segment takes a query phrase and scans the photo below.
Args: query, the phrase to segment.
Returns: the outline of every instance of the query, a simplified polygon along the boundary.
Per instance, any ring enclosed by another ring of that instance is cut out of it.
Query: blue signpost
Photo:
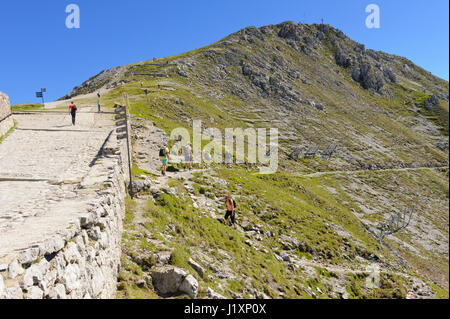
[[[46,88],[41,88],[41,91],[40,92],[36,92],[36,97],[38,98],[42,98],[42,103],[45,107],[44,94],[46,92]]]

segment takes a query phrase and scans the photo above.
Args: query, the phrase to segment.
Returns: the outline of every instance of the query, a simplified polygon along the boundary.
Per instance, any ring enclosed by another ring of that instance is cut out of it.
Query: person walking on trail
[[[193,153],[191,144],[189,143],[183,147],[184,158],[185,162],[185,169],[187,169],[191,170],[192,168]]]
[[[162,175],[164,176],[166,175],[167,167],[170,158],[169,154],[169,150],[167,146],[167,143],[164,143],[163,147],[160,149],[160,153],[159,154],[162,164]]]
[[[72,125],[74,126],[76,123],[76,118],[77,106],[73,103],[75,102],[71,102],[71,105],[69,106],[69,110],[72,117]]]
[[[236,212],[236,204],[235,200],[231,198],[231,196],[227,194],[226,196],[225,194],[226,205],[226,209],[225,222],[234,227],[235,230],[236,228],[236,218],[235,220]],[[230,223],[231,221],[231,225]]]
[[[101,95],[99,91],[97,94],[98,100],[98,113],[102,112],[101,111],[101,107],[100,100]]]

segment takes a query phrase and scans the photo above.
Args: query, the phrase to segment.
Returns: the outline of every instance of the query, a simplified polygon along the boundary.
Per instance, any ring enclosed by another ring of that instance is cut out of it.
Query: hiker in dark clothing
[[[98,111],[100,114],[101,110],[101,106],[100,101],[101,95],[99,91],[97,94],[98,100],[98,104],[97,102],[98,106]]]
[[[75,125],[76,119],[77,106],[72,102],[71,101],[71,105],[69,107],[70,113],[72,117],[72,124]]]
[[[236,202],[227,194],[226,196],[225,194],[226,206],[226,211],[225,220],[230,226],[232,225],[236,230],[236,222],[235,218],[236,216],[235,212],[236,208]],[[231,225],[229,219],[229,217],[231,220]]]

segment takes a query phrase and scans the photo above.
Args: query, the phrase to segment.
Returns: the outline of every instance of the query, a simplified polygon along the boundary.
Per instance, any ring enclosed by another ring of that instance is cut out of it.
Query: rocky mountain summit
[[[405,58],[369,49],[329,25],[285,22],[277,25],[245,28],[211,45],[172,57],[155,59],[106,70],[77,87],[63,99],[75,99],[79,105],[92,105],[96,100],[79,97],[103,89],[102,102],[106,108],[121,100],[124,92],[128,93],[133,123],[133,172],[139,194],[127,202],[127,215],[123,240],[122,270],[119,276],[118,296],[125,298],[388,298],[425,298],[448,297],[448,125],[449,107],[448,82],[433,75]],[[279,165],[277,174],[257,176],[252,165],[198,167],[191,172],[180,171],[181,165],[171,164],[168,176],[160,176],[158,150],[168,139],[173,128],[183,127],[192,132],[192,120],[201,120],[206,133],[211,128],[277,128],[279,132]],[[238,203],[238,229],[234,230],[223,223],[225,193],[231,193]],[[410,221],[397,230],[392,224],[403,222],[408,212],[413,212]],[[378,282],[370,284],[374,268],[380,269]]]

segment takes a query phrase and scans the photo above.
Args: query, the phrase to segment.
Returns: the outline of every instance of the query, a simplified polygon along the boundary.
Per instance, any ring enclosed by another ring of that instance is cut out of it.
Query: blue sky
[[[313,0],[198,0],[180,1],[128,0],[124,1],[96,0],[4,0],[0,4],[0,91],[7,93],[13,104],[27,102],[39,102],[34,93],[42,87],[47,87],[47,101],[61,97],[92,76],[107,68],[181,53],[207,45],[247,26],[261,26],[290,20],[295,22],[318,23],[323,18],[324,22],[340,29],[351,38],[364,44],[368,48],[404,56],[438,76],[447,80],[449,76],[449,3],[445,0],[368,0]],[[64,8],[71,3],[79,5],[81,16],[81,29],[67,29],[65,23],[67,15]],[[381,25],[380,29],[368,29],[364,23],[368,15],[365,11],[366,6],[373,3],[380,7]]]

